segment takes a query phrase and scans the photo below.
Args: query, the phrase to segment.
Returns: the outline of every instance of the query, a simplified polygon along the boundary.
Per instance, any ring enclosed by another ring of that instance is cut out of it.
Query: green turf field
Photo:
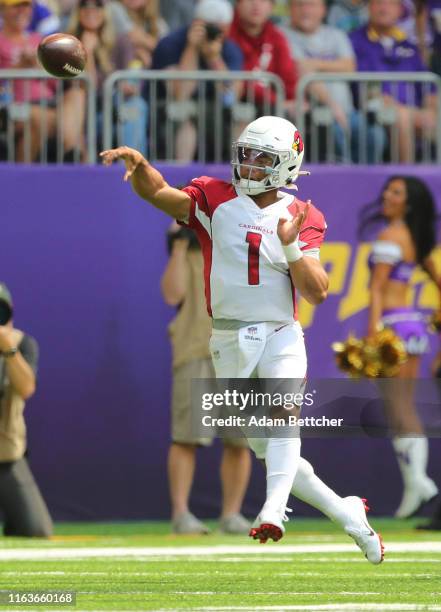
[[[225,610],[370,610],[441,610],[441,534],[414,531],[412,521],[371,520],[386,540],[386,559],[380,567],[370,565],[349,537],[328,521],[297,519],[290,522],[282,542],[263,545],[245,538],[215,534],[199,537],[170,535],[168,523],[92,524],[59,524],[54,539],[48,541],[2,538],[0,548],[0,589],[18,591],[76,591],[76,606],[30,606],[6,604],[0,608],[11,610]]]

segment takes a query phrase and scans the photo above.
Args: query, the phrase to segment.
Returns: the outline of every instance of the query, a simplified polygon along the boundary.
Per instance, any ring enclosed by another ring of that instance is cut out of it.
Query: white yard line
[[[437,605],[423,604],[399,604],[393,603],[389,604],[371,603],[342,603],[338,604],[291,605],[275,606],[239,606],[203,607],[191,608],[191,612],[221,612],[246,611],[273,612],[296,611],[328,612],[329,611],[343,611],[347,610],[353,612],[371,611],[375,608],[375,611],[401,611],[405,612],[410,611],[412,612],[417,611],[441,611],[441,606]],[[158,610],[155,612],[166,612],[166,610]],[[178,609],[173,612],[178,612],[184,609]]]
[[[0,561],[19,560],[101,558],[109,557],[116,558],[128,557],[143,558],[180,557],[198,557],[202,558],[220,555],[245,555],[250,556],[265,555],[271,558],[271,555],[306,554],[341,553],[354,553],[358,551],[356,545],[349,544],[331,544],[289,545],[280,546],[268,545],[263,551],[261,546],[238,545],[165,547],[104,547],[48,548],[32,549],[28,548],[4,549],[0,550]],[[386,543],[386,553],[441,553],[441,541],[392,542]]]
[[[71,570],[67,571],[1,571],[1,577],[47,576],[83,576],[92,577],[96,576],[129,577],[156,577],[160,574],[162,576],[185,577],[206,576],[208,572],[179,571],[165,571],[161,570],[140,572],[124,571],[82,571]],[[439,579],[439,574],[431,573],[398,572],[390,573],[382,571],[381,578],[390,578],[394,579],[411,578],[416,578]],[[299,571],[298,569],[288,572],[277,572],[277,577],[322,577],[324,572]],[[221,571],[217,570],[216,574],[220,577],[237,577],[239,573],[230,571]],[[243,570],[239,576],[245,576],[249,573]]]

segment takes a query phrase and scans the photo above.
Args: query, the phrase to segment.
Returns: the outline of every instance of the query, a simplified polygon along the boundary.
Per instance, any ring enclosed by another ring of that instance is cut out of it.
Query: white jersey
[[[231,319],[248,322],[264,321],[287,322],[297,319],[295,293],[289,272],[289,267],[276,229],[280,218],[291,219],[296,213],[296,204],[302,210],[306,204],[288,193],[280,192],[282,199],[262,209],[248,196],[236,190],[230,183],[209,177],[199,177],[183,190],[190,195],[192,200],[190,216],[186,224],[197,232],[204,258],[205,291],[208,312],[215,319]],[[324,236],[326,226],[323,215],[312,205],[299,236],[300,246],[304,252],[317,253]]]

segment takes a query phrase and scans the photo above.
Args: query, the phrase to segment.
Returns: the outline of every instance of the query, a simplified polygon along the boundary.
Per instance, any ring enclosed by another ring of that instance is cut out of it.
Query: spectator
[[[417,30],[420,50],[423,56],[428,61],[432,71],[441,76],[441,0],[419,0],[417,3]]]
[[[134,28],[134,25],[122,3],[118,0],[105,0],[106,7],[111,17],[113,27],[116,37],[126,35],[130,35]],[[67,31],[71,15],[76,9],[78,6],[78,0],[57,0],[60,13],[61,31]]]
[[[244,55],[244,70],[265,71],[273,73],[280,77],[285,86],[287,100],[291,102],[288,106],[293,110],[293,102],[297,77],[297,69],[293,59],[285,36],[281,30],[272,23],[270,19],[274,7],[273,0],[237,0],[235,16],[228,36],[239,45]],[[252,85],[252,98],[256,101],[258,108],[257,115],[262,114],[261,110],[266,96],[267,86],[257,82]],[[275,93],[271,91],[270,102],[275,103]]]
[[[417,47],[408,41],[403,32],[396,26],[402,11],[401,0],[369,0],[369,24],[353,32],[350,36],[357,59],[358,71],[417,72],[427,71]],[[399,162],[412,162],[415,157],[415,144],[419,145],[418,136],[424,133],[427,138],[436,134],[437,108],[437,97],[430,91],[425,90],[421,85],[415,85],[413,89],[414,95],[408,95],[412,87],[403,81],[396,83],[383,83],[377,102],[391,112],[391,124],[397,129]]]
[[[368,10],[366,0],[333,0],[330,6],[327,19],[328,24],[334,27],[336,27],[348,33],[364,25],[368,22]]]
[[[97,100],[98,126],[102,123],[103,84],[106,77],[115,70],[127,68],[134,55],[133,47],[127,34],[118,36],[115,33],[110,8],[105,5],[104,0],[80,0],[79,6],[73,11],[67,31],[81,40],[87,51],[87,58],[86,71],[93,80],[97,90]],[[140,85],[124,82],[120,86],[117,98],[120,126],[119,135],[122,144],[137,146],[142,150],[146,151],[147,147],[146,137],[147,131],[147,105],[140,95]],[[83,94],[82,116],[84,122],[85,97]],[[100,129],[97,134],[101,136]]]
[[[0,283],[0,464],[0,509],[4,516],[4,535],[49,537],[52,533],[52,523],[48,510],[30,470],[26,456],[26,427],[23,415],[25,403],[35,392],[38,357],[38,345],[32,337],[14,328],[12,320],[13,312],[12,298],[5,284]]]
[[[242,53],[239,47],[225,36],[233,17],[233,9],[227,0],[201,0],[196,7],[195,17],[190,26],[181,28],[169,34],[160,41],[154,52],[152,68],[157,69],[172,68],[185,71],[198,70],[212,70],[220,72],[242,69]],[[196,119],[200,127],[201,121],[196,102],[200,97],[197,81],[175,81],[172,86],[174,102],[166,108],[166,120],[157,122],[162,124],[173,119],[177,125],[175,158],[179,161],[191,161],[195,157],[197,142]],[[230,144],[229,131],[231,124],[231,108],[234,102],[235,94],[234,87],[225,84],[217,86],[209,82],[204,91],[205,115],[203,119],[205,142],[208,160],[216,159],[216,139],[222,138],[221,146],[223,159],[230,159]],[[213,128],[220,107],[223,130],[222,134],[214,133]],[[162,92],[164,103],[165,93]]]
[[[408,40],[412,43],[418,46],[421,55],[424,59],[425,63],[428,63],[428,55],[425,51],[429,50],[433,41],[433,36],[430,28],[426,28],[424,22],[427,18],[427,14],[424,10],[426,4],[426,0],[402,0],[402,8],[401,15],[397,24],[400,29],[405,33]]]
[[[297,62],[301,74],[337,72],[346,73],[355,71],[354,53],[349,39],[346,33],[324,23],[326,12],[325,0],[291,0],[291,27],[284,30],[290,44],[293,56]],[[360,144],[359,139],[362,132],[367,134],[365,146],[367,159],[370,163],[379,162],[382,157],[384,146],[383,130],[378,126],[367,126],[361,114],[354,110],[349,83],[341,82],[324,83],[315,81],[308,88],[309,95],[315,100],[329,108],[332,114],[335,146],[338,159],[345,161],[359,161]],[[324,151],[321,160],[329,160],[330,151]],[[351,152],[348,151],[348,140],[351,146]],[[312,124],[318,123],[313,116]]]
[[[33,9],[31,22],[29,26],[29,31],[39,32],[43,37],[60,31],[60,21],[58,15],[47,5],[43,1],[33,0],[32,7]]]
[[[36,32],[44,36],[60,31],[60,21],[56,13],[48,6],[43,2],[32,0],[32,17],[27,31]],[[0,18],[0,27],[2,22],[1,17]]]
[[[123,4],[127,11],[129,17],[133,23],[133,28],[129,34],[135,50],[136,59],[140,61],[140,67],[147,69],[151,68],[152,58],[152,54],[158,42],[168,31],[168,27],[166,23],[160,16],[158,10],[158,0],[123,0]]]
[[[213,443],[211,439],[195,437],[191,430],[192,407],[191,402],[191,378],[216,378],[210,355],[209,342],[211,331],[211,321],[206,309],[204,291],[203,257],[196,235],[190,230],[181,227],[174,221],[168,235],[170,258],[161,282],[163,297],[169,305],[178,306],[179,310],[169,328],[173,351],[172,426],[172,442],[168,456],[169,479],[172,507],[173,530],[177,533],[207,533],[209,529],[189,511],[188,504],[194,472],[197,446],[207,446]],[[224,445],[221,472],[223,492],[223,506],[220,526],[222,531],[228,533],[248,533],[251,524],[239,513],[250,475],[250,456],[246,438],[223,439]]]
[[[18,80],[12,85],[3,84],[3,92],[0,97],[0,101],[5,105],[9,121],[13,122],[16,141],[15,152],[16,161],[33,161],[37,159],[40,151],[41,135],[43,129],[49,137],[55,135],[57,127],[57,118],[55,90],[55,81],[34,80]],[[21,69],[38,67],[36,50],[42,37],[37,33],[29,33],[28,29],[32,15],[31,0],[0,0],[3,25],[0,31],[0,68],[8,68]],[[63,104],[63,145],[66,153],[77,147],[80,139],[77,108],[82,100],[78,88],[72,88],[64,93],[62,104]],[[30,140],[29,149],[25,150],[25,140],[24,136],[27,123],[30,128]]]

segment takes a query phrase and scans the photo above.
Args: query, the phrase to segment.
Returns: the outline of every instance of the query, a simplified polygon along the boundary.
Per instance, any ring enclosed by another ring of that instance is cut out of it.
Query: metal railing
[[[160,160],[173,161],[209,161],[218,162],[230,160],[231,141],[247,123],[262,114],[277,114],[284,117],[285,89],[279,76],[269,73],[235,71],[231,72],[160,70],[149,71],[132,70],[115,72],[106,79],[104,86],[103,125],[103,144],[105,149],[127,143],[121,140],[126,120],[125,106],[130,100],[124,95],[124,83],[138,83],[138,93],[147,104],[148,112],[147,130],[148,134],[148,151],[144,151],[152,161]],[[192,92],[183,94],[185,86]]]
[[[94,83],[87,74],[83,74],[68,82],[50,77],[45,71],[33,69],[0,70],[0,147],[3,153],[0,157],[10,162],[16,161],[16,156],[18,152],[17,139],[22,141],[19,147],[24,162],[39,161],[44,164],[50,161],[61,163],[65,158],[67,142],[65,126],[67,122],[65,112],[74,113],[68,117],[71,125],[78,127],[77,136],[69,146],[70,161],[96,163],[96,93]],[[47,86],[53,89],[53,97],[36,99],[32,99],[31,92],[32,82],[38,82],[40,89]],[[86,89],[84,108],[79,108],[79,98],[71,95],[75,92],[79,92],[81,87]],[[82,125],[75,126],[84,112],[85,118],[84,132]],[[16,89],[18,82],[22,87],[23,96],[17,96]],[[38,160],[32,158],[32,151],[38,151]],[[38,147],[32,142],[33,138],[39,140]],[[68,108],[66,101],[69,95],[71,102]],[[85,145],[82,141],[85,133]]]
[[[317,73],[303,76],[297,85],[296,102],[296,124],[306,141],[305,152],[310,162],[323,162],[344,161],[348,163],[397,163],[402,162],[441,163],[441,79],[431,72],[403,72],[399,73],[379,72],[356,72],[352,73]],[[328,106],[318,103],[310,86],[317,83],[346,85],[350,90],[350,95],[354,104],[353,115],[356,119],[351,127],[351,117],[348,117],[348,129],[339,129],[332,109]],[[418,126],[417,117],[420,99],[432,93],[438,94],[432,120],[425,125]],[[400,128],[400,113],[404,110],[393,103],[391,99],[397,99],[400,91],[406,93],[405,102],[411,110],[406,114],[407,119]],[[389,100],[385,100],[385,85],[388,89]],[[405,138],[410,141],[406,151]],[[402,133],[407,129],[411,134]]]
[[[3,147],[3,159],[14,161],[17,157],[16,145],[19,137],[25,161],[31,161],[31,139],[39,138],[39,162],[63,162],[65,152],[64,129],[67,97],[74,91],[86,91],[84,109],[69,107],[69,119],[81,123],[81,112],[85,112],[85,145],[81,133],[75,143],[72,161],[94,163],[96,159],[97,127],[103,148],[126,144],[139,149],[152,160],[216,162],[229,161],[231,144],[246,124],[264,113],[292,117],[304,138],[306,160],[313,162],[382,163],[403,161],[441,164],[441,79],[432,73],[325,73],[306,75],[299,80],[295,104],[287,104],[284,85],[280,78],[270,73],[166,70],[158,71],[125,70],[112,73],[104,82],[102,115],[97,109],[95,86],[86,74],[67,82],[52,78],[40,70],[0,70],[0,154]],[[383,93],[386,84],[392,99],[404,90],[410,108],[418,106],[420,98],[434,92],[437,96],[431,124],[417,126],[416,111],[409,112],[406,127],[409,144],[407,159],[402,160],[403,149],[399,123],[401,109],[385,100]],[[346,127],[336,126],[335,109],[318,102],[311,87],[315,83],[346,85],[351,108]],[[54,84],[55,92],[51,99],[30,100],[30,80]],[[36,108],[40,117],[39,130],[32,132]],[[21,99],[15,96],[17,80],[21,82]],[[352,120],[355,116],[357,120],[355,129]]]

